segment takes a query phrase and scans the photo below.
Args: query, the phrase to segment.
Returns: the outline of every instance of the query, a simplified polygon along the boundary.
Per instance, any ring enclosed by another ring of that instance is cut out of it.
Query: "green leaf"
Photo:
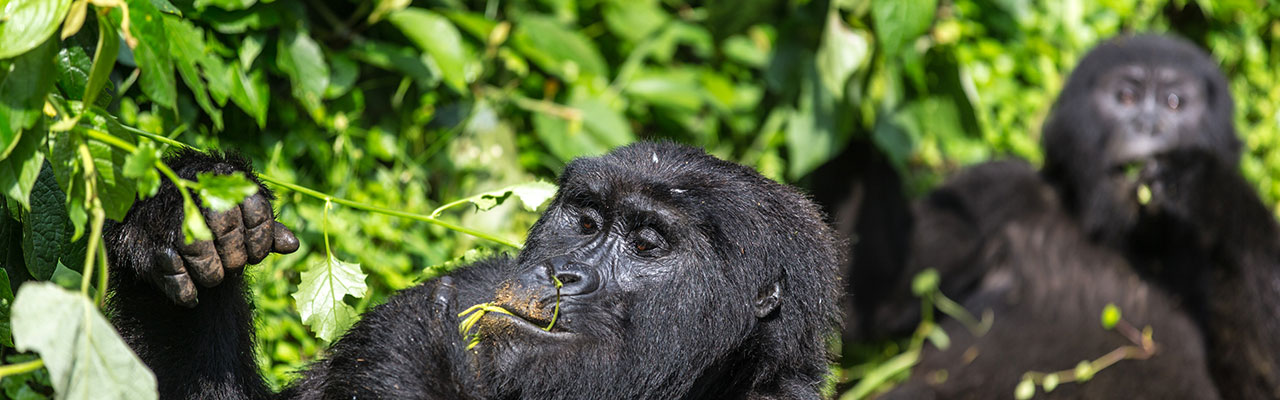
[[[816,54],[816,65],[821,81],[836,99],[843,99],[846,83],[851,76],[866,63],[870,51],[868,40],[863,36],[853,31],[843,23],[837,11],[833,9],[828,14],[827,21],[821,44]]]
[[[1027,400],[1032,398],[1035,394],[1035,384],[1030,378],[1023,378],[1015,388],[1015,399],[1020,400]]]
[[[871,3],[871,11],[875,32],[881,47],[889,57],[896,57],[905,47],[927,31],[932,24],[935,15],[937,0],[898,0],[896,1],[876,1]]]
[[[532,212],[553,197],[557,188],[554,184],[543,181],[537,181],[515,185],[494,191],[483,193],[467,199],[481,211],[487,211],[503,203],[507,198],[514,197],[519,199],[526,210]]]
[[[11,283],[4,265],[0,264],[0,344],[12,348],[13,344],[11,320],[11,309],[14,296],[11,290]],[[7,214],[0,216],[0,224],[4,224],[3,219],[8,219]],[[5,211],[3,205],[0,205],[0,212]],[[0,247],[5,244],[0,240]],[[3,239],[3,234],[0,234],[0,239]],[[1,258],[0,262],[4,262]]]
[[[154,102],[171,109],[176,108],[176,84],[173,72],[173,65],[169,45],[169,41],[161,13],[149,0],[127,0],[130,22],[129,31],[137,41],[136,46],[133,50],[134,58],[141,72],[139,80],[142,91]],[[113,9],[110,14],[113,24],[121,26],[121,12],[117,9]]]
[[[556,75],[569,82],[575,82],[582,73],[604,78],[608,72],[604,58],[591,40],[579,32],[569,29],[551,17],[534,14],[526,14],[517,19],[511,42],[516,49],[545,71]]]
[[[797,180],[830,159],[841,147],[837,141],[840,130],[836,127],[836,108],[834,96],[821,84],[816,67],[810,64],[801,80],[797,110],[792,116],[786,127],[785,136],[789,158],[788,177],[793,180]]]
[[[213,104],[208,95],[205,84],[196,65],[205,57],[204,31],[188,21],[172,15],[164,15],[164,22],[169,41],[169,45],[173,52],[173,60],[181,77],[189,89],[196,102],[211,119],[216,130],[221,130],[223,125],[221,109]]]
[[[343,298],[348,295],[358,298],[364,297],[366,289],[366,274],[362,273],[359,264],[342,262],[330,254],[326,261],[313,265],[306,271],[302,272],[298,290],[293,296],[296,301],[298,310],[303,320],[316,334],[320,338],[330,342],[336,340],[356,319],[356,310],[344,302]]]
[[[215,174],[211,172],[202,172],[197,175],[200,196],[205,206],[216,212],[220,212],[228,210],[240,203],[245,198],[254,194],[259,190],[259,186],[242,175],[238,174],[226,175]]]
[[[197,240],[212,240],[212,234],[205,221],[202,213],[193,201],[184,201],[184,220],[183,224],[184,242],[189,244]]]
[[[930,268],[920,272],[913,278],[912,285],[912,292],[916,297],[921,297],[938,289],[940,277],[936,269]]]
[[[9,0],[5,2],[0,2],[0,39],[0,59],[10,58],[24,53],[35,48],[46,41],[57,29],[70,8],[71,0]]]
[[[446,84],[459,93],[467,95],[465,70],[467,57],[462,45],[461,37],[455,26],[444,16],[424,9],[411,7],[391,14],[388,20],[395,25],[421,49],[428,54],[440,69]]]
[[[356,59],[383,69],[398,71],[414,79],[416,83],[426,88],[432,88],[439,84],[440,78],[427,65],[425,61],[412,48],[395,45],[388,43],[371,40],[355,44],[349,48],[347,54]]]
[[[31,130],[22,136],[7,157],[0,159],[0,188],[5,196],[18,202],[25,208],[30,209],[29,196],[33,189],[46,155],[40,150],[44,143],[45,135],[44,130]]]
[[[325,63],[323,53],[320,47],[305,31],[285,30],[277,43],[277,66],[291,79],[293,96],[311,113],[312,117],[318,120],[323,118],[324,113],[321,100],[329,84],[330,75],[329,66]]]
[[[692,68],[674,67],[661,69],[655,68],[645,69],[638,72],[630,79],[625,88],[626,94],[632,98],[663,107],[669,107],[682,112],[689,113],[697,112],[702,106],[704,101],[703,93],[700,89],[698,72]]]
[[[376,0],[377,3],[374,9],[366,19],[366,23],[371,25],[376,23],[389,14],[399,11],[407,7],[411,4],[411,0]]]
[[[42,45],[13,60],[12,66],[0,84],[0,159],[7,158],[17,145],[23,130],[32,126],[41,116],[46,96],[53,86],[56,74],[50,73],[55,67],[55,59],[59,46],[57,40],[49,40]],[[5,183],[0,177],[0,184]]]
[[[84,49],[78,46],[62,47],[58,52],[56,64],[56,83],[60,90],[68,99],[81,100],[86,88],[92,61]]]
[[[1104,308],[1101,315],[1101,322],[1103,327],[1108,330],[1113,329],[1117,324],[1121,318],[1121,312],[1119,308],[1112,303],[1108,303]]]
[[[141,139],[134,152],[130,153],[126,158],[122,169],[124,176],[134,179],[136,183],[137,192],[140,198],[148,198],[155,195],[160,185],[160,177],[154,165],[162,158],[162,153],[151,140]]]
[[[154,399],[158,398],[155,376],[127,346],[89,299],[46,282],[28,282],[21,287],[13,304],[12,325],[15,343],[19,351],[34,351],[40,354],[49,373],[51,383],[60,398],[83,399]]]
[[[613,1],[605,3],[603,9],[604,19],[611,32],[629,41],[638,42],[647,38],[671,18],[655,0],[631,0],[629,1]]]
[[[93,158],[97,180],[97,191],[107,218],[119,221],[124,219],[125,214],[132,205],[137,196],[136,185],[132,180],[125,177],[122,169],[128,154],[105,143],[94,140],[89,140],[87,145]]]
[[[31,275],[37,279],[47,280],[52,276],[57,264],[60,253],[64,245],[69,242],[68,219],[63,192],[58,186],[51,167],[44,163],[31,195],[30,211],[24,219],[23,250],[25,264]]]
[[[255,119],[261,129],[265,127],[270,93],[263,71],[255,68],[250,74],[245,74],[238,64],[233,63],[230,70],[232,81],[230,99]]]
[[[248,8],[257,3],[257,0],[195,0],[194,5],[197,10],[202,10],[209,6],[214,6],[228,11],[243,10]]]
[[[117,28],[111,24],[109,20],[104,18],[98,18],[99,34],[98,44],[92,65],[82,98],[85,104],[93,104],[109,81],[109,76],[115,65],[119,51],[119,41]]]

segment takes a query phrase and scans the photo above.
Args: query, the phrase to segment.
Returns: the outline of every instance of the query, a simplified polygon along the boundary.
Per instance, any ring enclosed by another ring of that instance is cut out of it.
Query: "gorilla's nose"
[[[547,266],[551,275],[561,283],[560,296],[584,295],[596,291],[600,285],[600,277],[595,268],[586,264],[575,262],[564,256],[551,257],[547,262]]]

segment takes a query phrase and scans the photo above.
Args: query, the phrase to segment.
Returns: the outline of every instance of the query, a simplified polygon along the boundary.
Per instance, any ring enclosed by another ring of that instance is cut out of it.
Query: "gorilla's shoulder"
[[[969,167],[951,177],[922,200],[918,210],[926,217],[932,214],[947,214],[983,228],[995,228],[1016,219],[1033,217],[1058,209],[1059,203],[1054,189],[1033,166],[1021,159],[1010,159],[983,163]]]

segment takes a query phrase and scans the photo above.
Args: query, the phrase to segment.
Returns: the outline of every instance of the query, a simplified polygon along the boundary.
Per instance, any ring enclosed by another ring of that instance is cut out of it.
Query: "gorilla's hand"
[[[1139,182],[1150,189],[1150,200],[1145,206],[1148,210],[1169,215],[1211,235],[1218,215],[1225,211],[1220,209],[1222,190],[1235,181],[1235,174],[1211,152],[1192,149],[1179,149],[1154,156],[1144,167]]]
[[[154,250],[155,268],[151,269],[152,278],[166,295],[176,303],[190,307],[196,304],[197,286],[212,287],[221,283],[225,272],[239,270],[247,264],[258,264],[271,252],[286,254],[297,250],[300,244],[294,234],[282,224],[274,220],[269,200],[261,192],[248,197],[239,205],[223,212],[203,211],[207,223],[214,236],[213,240],[196,241],[186,244],[181,234],[169,246],[162,246]]]

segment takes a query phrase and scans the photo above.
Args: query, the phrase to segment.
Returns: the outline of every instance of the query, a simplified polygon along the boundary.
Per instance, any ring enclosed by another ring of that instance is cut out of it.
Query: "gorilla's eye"
[[[1172,110],[1178,110],[1180,103],[1180,99],[1178,95],[1173,93],[1168,94],[1166,101],[1168,108]]]
[[[637,231],[633,236],[632,245],[635,251],[640,254],[647,254],[662,247],[664,241],[661,235],[651,228],[647,228]]]
[[[1134,90],[1130,88],[1122,88],[1121,90],[1117,91],[1116,96],[1117,101],[1125,105],[1130,105],[1134,104],[1136,98],[1136,94]]]
[[[595,220],[590,217],[584,215],[580,217],[579,222],[580,233],[585,234],[592,234],[598,232],[598,226],[595,221]]]

